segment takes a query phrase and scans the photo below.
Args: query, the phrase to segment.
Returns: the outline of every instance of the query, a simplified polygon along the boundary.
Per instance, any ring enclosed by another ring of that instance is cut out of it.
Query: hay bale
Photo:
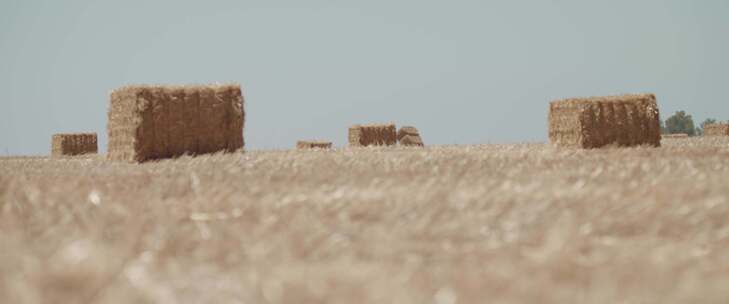
[[[422,139],[416,127],[410,126],[404,126],[400,128],[397,134],[397,138],[400,145],[407,146],[424,146]]]
[[[399,140],[400,145],[405,146],[417,146],[422,147],[425,145],[424,144],[420,136],[406,135]]]
[[[242,92],[239,85],[153,86],[142,85],[118,88],[111,93],[107,127],[109,139],[108,159],[138,162],[149,160],[174,157],[186,154],[199,154],[223,151],[232,152],[244,147],[243,129],[245,120]]]
[[[688,134],[684,133],[677,133],[675,134],[661,134],[662,138],[672,139],[683,138],[688,138],[689,136]]]
[[[330,142],[324,141],[308,140],[306,141],[297,141],[296,145],[297,149],[331,149],[332,147],[332,143]]]
[[[56,134],[52,135],[52,148],[51,155],[55,157],[64,156],[69,156],[87,154],[94,154],[98,152],[97,137],[97,133],[67,133],[65,134]]]
[[[397,133],[397,137],[398,141],[402,138],[407,135],[410,135],[419,136],[419,132],[416,127],[410,126],[404,126],[400,128]]]
[[[355,147],[376,145],[377,146],[386,146],[395,145],[397,142],[397,132],[395,124],[389,123],[391,124],[378,124],[356,125],[350,127],[348,137],[350,146]]]
[[[729,136],[729,124],[725,123],[721,123],[719,124],[708,124],[704,126],[704,136]]]
[[[660,146],[660,134],[659,113],[655,96],[651,94],[633,94],[629,95],[567,99],[550,102],[549,121],[549,141],[556,145],[566,147],[597,148],[612,144],[620,146],[630,146],[643,145]]]

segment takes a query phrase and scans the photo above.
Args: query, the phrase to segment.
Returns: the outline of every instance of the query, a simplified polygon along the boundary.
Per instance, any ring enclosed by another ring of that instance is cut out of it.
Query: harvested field
[[[141,162],[149,160],[175,157],[187,154],[201,154],[222,151],[232,152],[244,147],[243,128],[245,119],[242,93],[239,85],[175,86],[141,86],[126,86],[111,92],[108,119],[109,152],[108,159],[132,162]]]
[[[366,124],[364,125],[355,125],[350,127],[348,133],[349,147],[378,146],[389,146],[397,144],[397,130],[395,124]]]
[[[52,136],[51,151],[51,155],[55,157],[66,156],[71,156],[87,154],[97,153],[98,149],[97,140],[97,133],[67,133],[65,134],[55,134]]]
[[[661,148],[558,149],[546,144],[455,146],[431,146],[420,149],[381,147],[335,150],[329,153],[304,153],[293,150],[188,156],[138,165],[106,161],[100,156],[55,159],[39,158],[0,158],[0,297],[7,303],[522,303],[724,303],[729,297],[729,159],[729,137],[695,137],[681,140],[667,140]]]
[[[297,149],[316,149],[314,148],[323,149],[331,149],[332,147],[332,143],[327,141],[298,141],[296,145]]]
[[[422,139],[419,132],[416,127],[408,126],[404,126],[400,128],[397,134],[397,139],[400,145],[407,146],[424,146]]]
[[[709,124],[705,126],[704,127],[704,135],[707,136],[729,136],[729,124]]]
[[[549,114],[549,134],[550,142],[556,145],[564,147],[593,148],[600,148],[608,145],[627,146],[647,145],[654,146],[660,146],[660,130],[659,113],[655,96],[651,94],[631,94],[629,95],[566,99],[551,102]]]

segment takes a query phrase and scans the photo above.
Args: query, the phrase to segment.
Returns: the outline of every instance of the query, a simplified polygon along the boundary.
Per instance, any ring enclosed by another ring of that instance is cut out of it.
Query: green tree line
[[[696,126],[693,119],[692,115],[688,114],[685,111],[681,110],[676,112],[664,121],[660,120],[661,130],[662,134],[687,134],[690,136],[698,136],[703,135],[704,127],[709,124],[714,124],[720,122],[713,118],[706,118],[700,125]]]

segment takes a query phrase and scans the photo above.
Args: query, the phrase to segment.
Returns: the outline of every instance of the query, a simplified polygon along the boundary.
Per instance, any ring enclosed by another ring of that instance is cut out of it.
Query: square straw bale
[[[404,126],[400,128],[397,134],[397,138],[400,145],[407,146],[424,146],[422,139],[416,127],[410,126]]]
[[[239,85],[154,86],[140,85],[119,88],[111,93],[108,115],[109,150],[107,155],[108,159],[135,162],[180,156],[186,154],[201,154],[221,151],[232,152],[244,147],[243,130],[245,117],[243,96]]]
[[[704,136],[729,136],[729,123],[720,123],[716,124],[708,124],[704,126]]]
[[[633,94],[629,95],[567,99],[550,102],[549,121],[549,141],[558,146],[585,148],[597,148],[613,144],[620,146],[630,146],[643,145],[660,146],[660,136],[659,113],[655,96],[651,94]]]
[[[354,147],[369,146],[389,146],[397,144],[397,132],[395,124],[389,123],[391,124],[377,124],[355,125],[349,128],[349,132],[348,137],[350,146]]]
[[[405,146],[415,146],[422,147],[425,145],[424,144],[420,136],[410,135],[404,135],[399,141],[400,145]]]
[[[312,149],[316,148],[321,149],[331,149],[332,147],[332,143],[327,141],[305,140],[306,141],[301,140],[303,141],[297,141],[296,145],[297,149]]]
[[[402,126],[398,131],[397,136],[398,140],[407,135],[414,135],[419,136],[419,132],[416,127],[410,126]]]
[[[729,124],[727,123],[718,123],[716,124],[708,124],[704,126],[704,136],[729,136]]]
[[[54,134],[52,137],[52,148],[51,155],[55,157],[64,156],[69,156],[87,154],[94,154],[98,152],[97,137],[97,133],[66,133],[64,134]]]

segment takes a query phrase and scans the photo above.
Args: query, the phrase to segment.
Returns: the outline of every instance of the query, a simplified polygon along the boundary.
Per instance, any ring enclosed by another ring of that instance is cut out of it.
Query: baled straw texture
[[[199,154],[223,151],[232,152],[244,147],[243,129],[245,120],[244,99],[239,85],[160,86],[142,86],[123,87],[112,92],[108,116],[109,149],[108,158],[114,160],[140,162],[148,160],[175,157],[185,154]]]
[[[397,138],[400,145],[407,146],[424,146],[422,139],[416,127],[410,126],[404,126],[400,128],[397,134]]]
[[[704,135],[707,136],[729,136],[729,124],[709,124],[704,126]]]
[[[397,130],[395,124],[391,123],[389,124],[375,124],[355,125],[349,128],[349,135],[348,133],[349,144],[351,147],[372,146],[389,146],[397,144]]]
[[[64,156],[69,156],[87,154],[97,153],[98,149],[97,140],[97,133],[67,133],[65,134],[54,134],[52,137],[52,144],[51,153],[53,157]]]
[[[654,94],[633,94],[629,95],[583,98],[576,98],[554,101],[550,103],[549,121],[549,134],[550,142],[558,146],[584,148],[598,148],[608,145],[627,146],[648,145],[658,147],[661,140],[658,108]]]

